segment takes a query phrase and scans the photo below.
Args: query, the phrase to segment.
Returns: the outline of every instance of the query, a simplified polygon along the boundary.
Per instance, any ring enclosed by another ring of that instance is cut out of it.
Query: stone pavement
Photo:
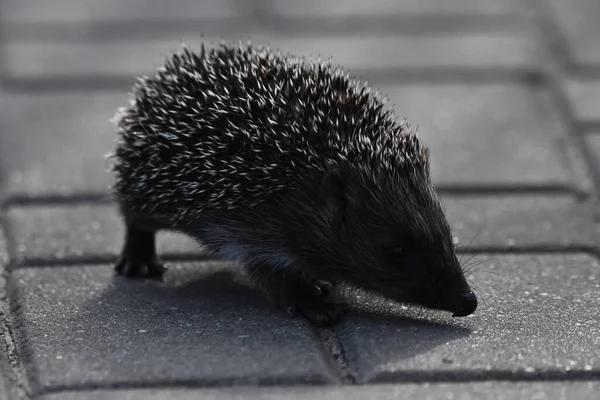
[[[600,269],[596,187],[600,169],[600,4],[597,0],[172,0],[53,0],[2,0],[0,6],[0,190],[3,205],[0,229],[0,333],[0,399],[8,399],[410,399],[433,398],[555,399],[591,399],[600,397]],[[113,204],[105,197],[110,178],[103,155],[111,149],[115,133],[109,119],[124,102],[135,75],[151,71],[183,41],[197,47],[203,36],[209,40],[249,39],[300,54],[330,56],[389,95],[399,115],[407,117],[432,149],[433,172],[458,240],[482,266],[470,276],[483,300],[475,315],[457,320],[444,313],[407,307],[360,293],[346,293],[354,310],[334,329],[316,329],[299,319],[291,320],[269,306],[234,266],[210,259],[198,245],[177,234],[162,234],[158,246],[170,269],[165,283],[129,281],[113,277],[112,267],[124,233]]]

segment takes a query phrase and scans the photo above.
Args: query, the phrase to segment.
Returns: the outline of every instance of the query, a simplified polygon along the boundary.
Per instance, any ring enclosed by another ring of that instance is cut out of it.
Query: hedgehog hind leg
[[[316,326],[330,326],[334,324],[341,318],[345,311],[344,307],[340,304],[329,301],[333,288],[333,284],[325,281],[305,278],[287,269],[277,268],[261,262],[247,264],[246,268],[251,276],[275,303],[279,307],[285,310],[288,315],[293,318],[300,315]]]
[[[124,244],[119,258],[114,268],[117,274],[122,275],[128,278],[141,278],[162,279],[166,268],[159,260],[156,250],[156,230],[143,229],[133,224],[127,223]]]

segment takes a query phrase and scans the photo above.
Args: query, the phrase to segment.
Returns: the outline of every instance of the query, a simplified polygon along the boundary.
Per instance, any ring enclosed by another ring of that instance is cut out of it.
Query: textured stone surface
[[[591,246],[595,244],[591,210],[568,196],[516,196],[497,197],[459,197],[444,196],[443,200],[458,243],[465,246],[470,243],[471,248],[483,247],[564,246]],[[121,248],[124,229],[115,207],[111,205],[61,205],[41,207],[12,207],[7,213],[14,237],[16,261],[20,263],[47,261],[57,262],[82,257],[105,257],[118,254]],[[160,254],[187,253],[202,253],[203,248],[184,235],[163,232],[158,235],[158,250]]]
[[[588,146],[588,152],[591,158],[590,162],[594,170],[598,177],[600,173],[600,132],[595,131],[585,135],[584,139],[584,143]]]
[[[8,384],[8,380],[6,376],[6,372],[8,368],[9,363],[5,354],[1,354],[0,357],[0,395],[4,399],[9,399],[12,394],[9,394],[10,390]]]
[[[568,183],[570,179],[569,165],[564,156],[563,132],[559,125],[556,112],[549,106],[547,92],[513,84],[485,84],[479,85],[449,84],[427,84],[416,83],[396,86],[380,86],[381,91],[387,94],[398,118],[405,117],[412,126],[417,127],[421,137],[431,150],[432,174],[435,182],[447,184],[470,184],[483,185],[524,183],[535,184]]]
[[[114,277],[110,265],[90,267],[85,266],[20,269],[14,273],[13,279],[21,306],[18,311],[21,322],[21,346],[25,345],[30,355],[27,367],[32,377],[35,390],[78,385],[106,385],[129,382],[152,384],[175,382],[197,382],[230,384],[239,383],[253,384],[270,381],[285,383],[327,382],[333,379],[314,332],[302,319],[292,319],[274,308],[239,276],[239,269],[217,264],[195,263],[173,266],[165,283],[135,281]]]
[[[546,0],[543,4],[549,6],[557,23],[565,42],[566,51],[569,52],[573,62],[580,64],[600,64],[600,26],[597,22],[600,11],[600,3],[596,0]]]
[[[131,391],[120,390],[108,391],[85,392],[85,398],[91,400],[113,400],[126,398],[130,400],[190,400],[200,398],[207,400],[311,400],[315,399],[326,400],[360,400],[421,399],[447,399],[468,400],[472,399],[511,400],[516,398],[541,400],[550,399],[595,399],[600,386],[599,382],[552,382],[535,383],[513,382],[483,382],[478,383],[415,384],[327,387],[261,388],[220,389],[202,390],[188,389],[158,390],[154,389]],[[61,393],[43,397],[43,400],[73,400],[81,398],[82,393]]]
[[[209,42],[225,40],[234,41],[251,39],[253,43],[267,45],[300,55],[332,57],[333,62],[350,69],[408,68],[420,69],[459,68],[475,69],[482,68],[534,69],[540,58],[540,50],[531,37],[518,30],[513,31],[456,33],[441,36],[427,35],[418,36],[374,35],[360,36],[336,35],[323,37],[272,35],[259,32],[249,32],[243,35],[212,35],[208,32],[205,36]],[[91,77],[95,75],[130,76],[151,72],[162,63],[164,56],[177,49],[184,43],[193,48],[198,48],[202,40],[198,34],[178,34],[170,40],[142,41],[120,41],[116,43],[99,43],[92,46],[74,43],[6,43],[5,48],[5,69],[11,76],[21,78],[35,78],[51,76],[71,77],[76,76]]]
[[[600,263],[590,255],[495,255],[491,257],[477,256],[471,262],[485,261],[471,277],[483,295],[478,309],[471,317],[452,319],[448,313],[423,310],[379,300],[374,301],[368,297],[354,298],[356,313],[339,326],[338,333],[346,350],[349,362],[357,367],[356,372],[359,382],[398,379],[406,375],[433,378],[440,375],[467,374],[474,376],[502,371],[506,373],[529,374],[552,372],[568,376],[571,371],[600,371],[600,361],[595,354],[600,341],[600,328],[596,322],[600,317]]]
[[[14,365],[15,355],[10,346],[11,342],[11,338],[6,334],[6,329],[9,325],[10,317],[10,312],[7,300],[6,276],[8,276],[7,269],[9,261],[8,249],[4,227],[0,225],[0,330],[2,333],[0,336],[0,344],[3,348],[0,352],[0,399],[9,399],[14,398],[14,386],[9,378],[12,369]]]
[[[7,212],[15,240],[14,254],[18,263],[46,260],[54,262],[84,257],[85,259],[118,255],[122,247],[125,229],[115,205],[71,205],[61,206],[57,205],[41,207],[14,207]],[[187,253],[200,253],[204,251],[201,246],[186,236],[169,232],[161,232],[157,237],[157,249],[160,254]]]
[[[109,164],[105,156],[112,148],[116,135],[114,127],[110,121],[119,106],[126,105],[127,98],[125,94],[99,91],[84,94],[50,92],[30,94],[3,93],[0,98],[0,172],[4,177],[3,181],[4,190],[12,194],[38,195],[43,194],[64,195],[92,191],[106,191],[112,177],[107,172]]]
[[[501,247],[505,248],[535,246],[552,247],[579,246],[594,246],[596,242],[595,227],[593,221],[593,211],[590,204],[582,203],[567,195],[542,196],[506,195],[502,196],[476,196],[472,197],[456,196],[443,196],[442,199],[450,222],[460,245],[473,248],[482,247]]]
[[[125,2],[117,0],[53,0],[51,6],[42,8],[37,0],[3,0],[2,5],[1,21],[17,22],[50,23],[85,23],[106,20],[112,21],[127,20],[139,21],[144,20],[155,20],[188,19],[192,18],[203,19],[233,17],[236,13],[236,2],[231,0],[178,0],[167,2],[159,0],[129,0]]]
[[[571,79],[565,85],[565,90],[573,109],[575,118],[583,122],[600,122],[600,80],[582,79]]]
[[[311,0],[299,2],[292,0],[274,0],[275,10],[283,16],[322,17],[358,17],[362,18],[373,16],[381,17],[398,16],[407,16],[416,17],[424,15],[470,15],[474,16],[489,15],[509,15],[520,9],[518,1],[514,0],[501,1],[497,0],[405,0],[401,1],[389,0],[376,0],[368,2],[357,0]]]

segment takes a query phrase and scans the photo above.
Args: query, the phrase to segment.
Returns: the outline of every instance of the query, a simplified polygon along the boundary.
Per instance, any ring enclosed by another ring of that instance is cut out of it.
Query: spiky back
[[[141,205],[156,208],[175,202],[180,210],[191,207],[197,212],[205,208],[231,209],[239,206],[256,204],[268,195],[343,162],[350,162],[368,172],[396,175],[428,169],[427,152],[404,122],[398,123],[390,110],[384,110],[384,99],[348,77],[346,73],[321,60],[304,60],[245,45],[231,46],[224,44],[215,48],[195,53],[185,48],[171,56],[153,76],[141,78],[136,84],[131,105],[120,110],[116,117],[120,141],[113,157],[113,168],[118,175],[114,189],[119,195],[137,199]]]

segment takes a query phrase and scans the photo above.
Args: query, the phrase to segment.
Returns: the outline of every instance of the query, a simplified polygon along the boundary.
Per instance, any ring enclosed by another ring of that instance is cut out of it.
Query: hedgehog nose
[[[471,290],[469,292],[460,296],[457,309],[454,312],[453,317],[462,317],[467,316],[473,313],[476,309],[478,304],[477,299],[475,295]]]

